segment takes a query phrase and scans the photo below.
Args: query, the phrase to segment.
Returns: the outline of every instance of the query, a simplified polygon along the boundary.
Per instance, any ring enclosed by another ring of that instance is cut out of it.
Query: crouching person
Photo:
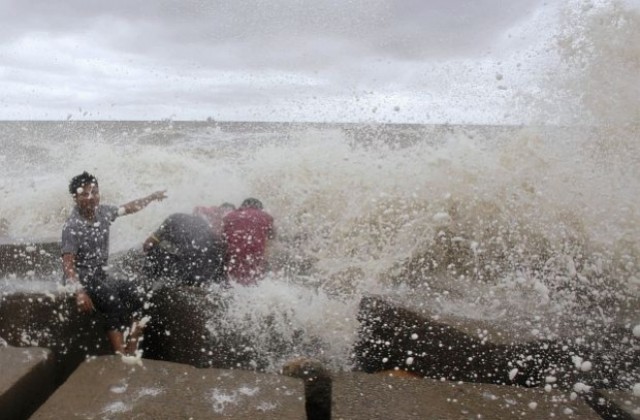
[[[156,279],[165,279],[177,284],[192,286],[205,286],[212,283],[223,283],[223,262],[226,246],[222,238],[214,234],[205,220],[197,216],[181,213],[175,213],[166,218],[159,227],[143,244],[143,250],[146,254],[145,263],[147,274]]]
[[[114,352],[126,355],[134,354],[143,329],[139,317],[139,311],[142,307],[142,300],[137,291],[135,285],[128,281],[111,277],[104,270],[108,262],[110,225],[117,217],[134,213],[144,208],[153,201],[160,201],[166,198],[165,191],[158,191],[148,196],[131,202],[119,207],[100,204],[100,193],[97,179],[86,171],[72,179],[69,186],[69,190],[75,202],[75,206],[63,227],[61,247],[65,283],[75,288],[76,305],[81,312],[97,311],[104,316],[107,335]],[[125,342],[124,331],[130,329],[129,340]]]

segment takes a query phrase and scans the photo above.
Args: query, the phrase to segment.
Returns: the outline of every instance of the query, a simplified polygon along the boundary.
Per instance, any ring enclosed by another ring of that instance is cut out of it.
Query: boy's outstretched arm
[[[161,191],[157,191],[143,198],[138,199],[130,202],[119,207],[118,211],[119,215],[126,215],[138,212],[144,208],[153,201],[161,201],[167,197],[165,189]]]

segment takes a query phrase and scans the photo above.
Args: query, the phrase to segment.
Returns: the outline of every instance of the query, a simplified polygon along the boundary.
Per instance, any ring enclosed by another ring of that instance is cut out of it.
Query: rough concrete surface
[[[245,419],[305,419],[303,382],[299,380],[278,375],[264,374],[240,370],[198,369],[187,365],[143,359],[141,365],[123,362],[118,356],[102,356],[82,364],[70,377],[34,415],[32,419],[162,419],[209,419],[222,418]]]
[[[542,389],[534,389],[486,384],[453,382],[405,377],[393,377],[386,374],[340,373],[333,376],[333,420],[410,419],[506,419],[601,419],[598,415],[579,398],[572,400],[569,395],[556,391],[547,392]]]

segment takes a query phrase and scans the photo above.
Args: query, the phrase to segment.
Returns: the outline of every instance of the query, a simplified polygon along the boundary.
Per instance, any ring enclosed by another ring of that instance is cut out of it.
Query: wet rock
[[[261,419],[305,419],[303,385],[301,381],[279,375],[262,374],[239,370],[198,369],[191,366],[145,359],[142,366],[123,363],[118,356],[107,356],[85,362],[73,374],[34,415],[31,419],[83,419],[95,417],[114,419],[148,418],[159,419],[204,419],[208,418]]]
[[[399,378],[384,374],[366,374],[365,373],[337,373],[333,375],[333,419],[363,420],[368,419],[461,419],[482,418],[499,420],[519,418],[526,419],[566,418],[595,419],[601,418],[591,408],[579,399],[571,399],[570,395],[557,391],[548,392],[542,389],[528,389],[516,387],[410,378]]]
[[[58,240],[50,239],[52,240],[34,242],[30,241],[19,241],[12,238],[0,237],[0,276],[14,275],[18,277],[33,276],[38,277],[49,276],[61,268],[60,255],[60,245]]]
[[[229,330],[220,322],[225,303],[221,295],[196,287],[179,286],[162,288],[154,293],[151,299],[152,305],[148,312],[151,318],[146,331],[143,343],[145,357],[188,364],[198,367],[233,368],[255,369],[260,367],[249,338],[242,335],[242,331]]]
[[[424,312],[409,309],[377,297],[368,297],[362,299],[358,316],[361,323],[360,339],[354,350],[356,364],[365,372],[375,372],[397,368],[435,379],[444,378],[448,380],[524,386],[528,387],[545,386],[569,389],[581,383],[599,387],[628,386],[637,371],[638,350],[632,339],[607,340],[601,336],[597,338],[599,342],[592,345],[572,340],[544,340],[530,341],[507,330],[490,332],[491,327],[479,321],[467,319],[436,320]],[[606,343],[626,343],[622,347],[602,346]]]
[[[474,382],[501,383],[511,383],[508,366],[499,360],[504,357],[504,351],[497,345],[466,333],[454,326],[439,322],[378,298],[371,297],[362,299],[358,316],[361,323],[360,339],[355,348],[356,362],[366,372],[377,372],[397,368],[427,377]]]
[[[51,352],[43,348],[19,348],[3,345],[0,349],[0,414],[3,419],[27,419],[46,399],[54,390],[54,364]]]

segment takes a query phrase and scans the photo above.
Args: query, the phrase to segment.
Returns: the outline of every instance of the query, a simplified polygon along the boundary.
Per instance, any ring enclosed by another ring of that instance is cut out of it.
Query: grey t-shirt
[[[95,221],[89,221],[81,216],[76,205],[65,223],[62,230],[61,249],[62,254],[70,253],[75,255],[76,270],[82,282],[85,276],[96,272],[100,268],[107,264],[109,253],[109,239],[110,225],[118,216],[118,207],[109,205],[101,205],[97,208]]]

